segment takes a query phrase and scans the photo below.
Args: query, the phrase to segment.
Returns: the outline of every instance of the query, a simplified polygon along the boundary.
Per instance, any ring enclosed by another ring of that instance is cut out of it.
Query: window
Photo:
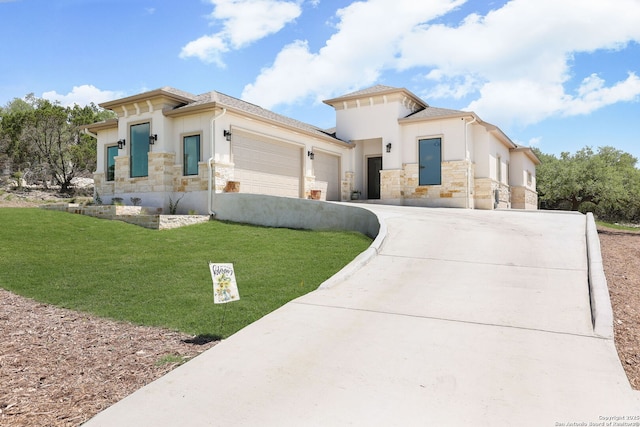
[[[527,171],[527,185],[530,186],[532,185],[532,175],[530,171]]]
[[[130,173],[131,177],[143,177],[148,176],[148,156],[149,148],[150,124],[149,122],[130,126],[130,138],[131,144],[130,153]]]
[[[506,182],[504,182],[508,185],[510,185],[510,163],[508,162],[506,162]]]
[[[496,179],[498,182],[502,182],[502,168],[501,157],[502,156],[498,155],[496,157]]]
[[[183,136],[183,176],[194,175],[198,175],[199,172],[198,167],[198,163],[200,160],[200,135]]]
[[[428,139],[419,139],[419,185],[441,185],[441,138],[430,138]]]
[[[106,180],[109,181],[115,181],[115,158],[118,154],[118,146],[107,146],[107,157]]]

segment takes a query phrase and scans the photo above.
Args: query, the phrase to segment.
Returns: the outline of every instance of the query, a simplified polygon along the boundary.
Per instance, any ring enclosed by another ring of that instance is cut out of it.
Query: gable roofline
[[[495,136],[510,150],[516,149],[518,146],[498,127],[481,119],[475,112],[471,112],[434,107],[427,107],[404,118],[398,119],[399,124],[406,124],[446,119],[452,119],[459,118],[464,119],[468,118],[479,125],[484,127],[487,131]]]
[[[166,106],[162,112],[166,117],[176,117],[219,108],[223,108],[251,118],[261,120],[270,124],[323,139],[336,144],[347,147],[352,147],[353,145],[339,139],[332,134],[312,125],[273,112],[259,106],[216,91],[212,91],[199,95],[195,95],[170,87],[164,87],[128,97],[99,104],[103,108],[112,110],[127,104],[140,103],[156,98],[164,98],[176,102],[175,106]]]
[[[484,122],[474,112],[470,112],[429,106],[398,120],[400,124],[416,122],[455,118],[475,118],[480,123]]]
[[[144,101],[155,98],[162,97],[167,98],[182,104],[187,104],[195,101],[196,97],[195,95],[167,86],[127,97],[105,102],[99,104],[100,107],[111,110],[122,105]]]
[[[428,104],[417,96],[405,88],[401,88],[382,85],[377,85],[357,91],[346,94],[339,97],[326,100],[322,102],[333,107],[337,104],[363,99],[368,99],[374,97],[383,97],[396,94],[401,94],[423,108],[428,107]]]
[[[517,152],[523,152],[535,165],[539,165],[542,163],[533,150],[529,147],[517,145],[517,147],[510,151]]]
[[[299,133],[303,133],[313,137],[321,138],[332,143],[347,147],[353,147],[353,144],[341,140],[335,137],[335,135],[307,123],[279,114],[256,105],[217,91],[212,91],[197,96],[195,101],[186,105],[170,108],[163,110],[164,115],[170,117],[175,117],[219,108],[258,120]]]

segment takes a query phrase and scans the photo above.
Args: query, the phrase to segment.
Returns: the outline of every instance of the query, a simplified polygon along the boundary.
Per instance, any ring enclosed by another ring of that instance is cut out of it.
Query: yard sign
[[[236,301],[240,299],[235,277],[234,268],[232,263],[211,263],[210,261],[209,266],[213,283],[213,289],[214,303],[218,304]]]

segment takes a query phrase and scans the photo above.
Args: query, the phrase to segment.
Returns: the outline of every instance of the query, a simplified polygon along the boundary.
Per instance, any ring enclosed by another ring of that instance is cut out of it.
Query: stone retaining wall
[[[70,203],[66,204],[43,205],[42,208],[47,209],[85,215],[103,219],[117,220],[140,226],[146,228],[159,230],[176,228],[188,225],[205,222],[209,221],[209,216],[203,215],[162,215],[162,209],[150,207],[109,205],[85,206],[79,204]]]

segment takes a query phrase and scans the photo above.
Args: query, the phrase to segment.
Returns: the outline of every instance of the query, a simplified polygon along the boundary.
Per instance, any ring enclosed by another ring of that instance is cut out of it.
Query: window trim
[[[118,151],[118,147],[115,143],[113,144],[109,144],[105,146],[105,181],[108,182],[114,182],[115,180],[116,166],[115,158],[119,155]],[[114,164],[113,179],[109,179],[109,152],[111,148],[115,148],[116,150],[116,154],[114,157]]]
[[[139,125],[148,124],[149,126],[149,134],[151,136],[153,128],[151,119],[145,119],[147,120],[142,120],[128,123],[128,136],[129,140],[127,141],[129,156],[129,178],[145,178],[149,176],[149,158],[148,153],[151,151],[149,143],[147,139],[147,170],[145,175],[133,175],[133,168],[134,164],[133,159],[133,147],[132,128]]]
[[[201,131],[197,132],[192,132],[182,133],[180,136],[180,157],[182,165],[182,176],[192,177],[200,175],[200,169],[199,164],[202,160],[203,156],[203,146],[202,142],[203,140],[203,136]],[[185,156],[184,149],[185,138],[193,137],[195,136],[199,137],[198,144],[199,142],[199,156],[197,169],[197,173],[193,174],[186,174],[186,163],[184,157]]]
[[[418,176],[418,187],[431,186],[442,185],[442,167],[444,155],[444,135],[440,134],[441,135],[425,136],[421,136],[417,138],[416,148],[417,152]],[[423,140],[436,140],[437,138],[440,142],[440,160],[439,165],[440,171],[439,178],[439,182],[432,184],[422,183],[421,179],[420,168],[421,161],[420,160],[420,142]]]

